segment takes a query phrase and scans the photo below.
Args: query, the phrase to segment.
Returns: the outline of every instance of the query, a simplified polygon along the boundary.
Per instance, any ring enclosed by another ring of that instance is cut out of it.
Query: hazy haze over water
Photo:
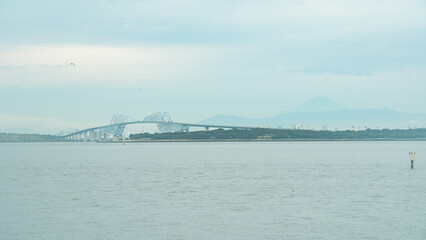
[[[152,143],[130,144],[58,143],[14,143],[0,144],[0,231],[3,239],[426,239],[426,184],[425,143],[420,142],[275,142],[271,143]],[[415,169],[411,171],[408,156],[409,151],[417,151]]]

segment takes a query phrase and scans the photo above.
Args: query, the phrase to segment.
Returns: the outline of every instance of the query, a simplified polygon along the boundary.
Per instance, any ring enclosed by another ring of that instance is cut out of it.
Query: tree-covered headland
[[[156,140],[181,140],[200,141],[241,140],[290,140],[325,140],[323,141],[332,140],[354,140],[352,141],[361,140],[426,140],[426,129],[410,129],[406,130],[396,129],[387,129],[377,130],[369,129],[362,131],[353,131],[349,130],[343,131],[327,131],[305,130],[273,129],[259,128],[258,129],[244,130],[225,130],[221,129],[209,131],[177,132],[171,133],[158,133],[152,134],[146,133],[132,134],[129,136],[129,140],[139,140],[143,141]]]
[[[55,142],[64,141],[63,137],[51,135],[30,134],[25,134],[5,133],[0,133],[0,142]]]

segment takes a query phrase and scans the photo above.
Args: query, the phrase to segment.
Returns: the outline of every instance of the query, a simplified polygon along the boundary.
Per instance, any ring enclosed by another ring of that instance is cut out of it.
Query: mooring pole
[[[416,153],[414,152],[409,152],[410,159],[411,165],[411,169],[415,168],[414,167],[414,162]]]

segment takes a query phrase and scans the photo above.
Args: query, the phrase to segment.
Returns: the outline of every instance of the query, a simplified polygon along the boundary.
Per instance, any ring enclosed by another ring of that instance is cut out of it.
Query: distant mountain
[[[276,127],[290,128],[295,125],[303,126],[303,128],[320,129],[325,125],[329,129],[352,129],[352,125],[355,129],[368,127],[369,128],[389,128],[426,127],[426,114],[410,114],[397,111],[386,108],[380,109],[348,109],[330,99],[319,97],[311,100],[299,106],[291,111],[268,118],[249,118],[225,115],[218,115],[202,121],[199,123],[206,124],[229,125],[241,126]]]
[[[314,112],[335,111],[342,110],[346,109],[346,108],[333,100],[329,98],[323,97],[316,97],[300,105],[293,110],[295,112],[300,112],[309,113]]]
[[[200,122],[198,123],[203,124],[212,124],[229,125],[234,126],[232,125],[251,126],[256,126],[256,123],[257,125],[259,119],[248,118],[235,116],[227,115],[217,115],[215,116],[207,119]]]

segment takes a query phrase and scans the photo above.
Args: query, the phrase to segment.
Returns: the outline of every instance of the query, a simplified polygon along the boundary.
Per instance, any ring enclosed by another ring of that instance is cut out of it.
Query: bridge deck
[[[100,126],[86,129],[64,136],[64,137],[68,137],[74,135],[96,130],[101,129],[117,126],[137,124],[150,123],[156,123],[154,124],[163,123],[169,123],[181,125],[191,127],[197,127],[212,128],[216,128],[237,129],[255,129],[260,127],[253,127],[239,126],[219,125],[199,124],[190,123],[174,122],[153,121],[132,121],[134,122],[129,122],[113,124],[109,125]]]

